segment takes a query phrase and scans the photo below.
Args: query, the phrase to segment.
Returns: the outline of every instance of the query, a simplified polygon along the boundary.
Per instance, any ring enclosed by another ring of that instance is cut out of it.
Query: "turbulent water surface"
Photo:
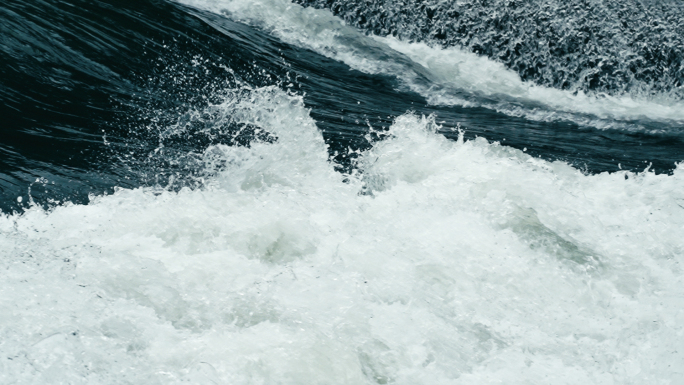
[[[684,11],[677,1],[521,1],[191,0],[165,1],[6,0],[0,8],[0,383],[145,384],[680,384],[684,382]]]

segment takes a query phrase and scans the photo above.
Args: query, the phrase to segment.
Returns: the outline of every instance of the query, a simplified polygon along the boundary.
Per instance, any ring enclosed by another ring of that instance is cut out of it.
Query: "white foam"
[[[236,20],[263,28],[288,43],[314,50],[318,53],[344,62],[352,68],[371,74],[383,74],[399,78],[410,89],[421,94],[432,104],[439,105],[480,106],[511,115],[539,121],[571,121],[581,125],[597,127],[602,129],[655,130],[635,121],[644,119],[679,125],[684,124],[684,103],[666,96],[645,98],[603,95],[595,96],[538,86],[521,80],[517,74],[499,63],[455,47],[446,49],[431,47],[423,43],[406,43],[391,37],[372,37],[346,25],[327,11],[301,7],[284,0],[180,0],[181,3],[205,10],[226,15]],[[464,96],[464,91],[473,95]]]
[[[392,37],[375,37],[375,39],[404,54],[430,71],[434,76],[433,87],[420,92],[434,105],[458,105],[462,102],[450,94],[447,87],[451,86],[488,96],[504,95],[522,102],[539,104],[551,110],[540,109],[529,111],[522,110],[519,114],[535,120],[568,120],[587,125],[597,125],[601,128],[624,128],[629,126],[611,121],[647,119],[673,122],[684,124],[684,103],[664,96],[656,100],[650,99],[607,95],[591,96],[581,92],[574,93],[553,88],[538,86],[528,82],[523,82],[518,75],[499,63],[455,47],[444,49],[429,46],[423,43],[406,43]],[[492,107],[502,112],[515,114],[514,108],[505,102]],[[562,112],[586,114],[592,117],[571,116]],[[595,118],[607,120],[601,123]]]
[[[35,206],[22,215],[0,216],[0,383],[96,383],[353,384],[376,383],[419,384],[548,383],[559,384],[680,383],[684,381],[684,286],[683,278],[684,171],[680,165],[671,176],[624,172],[587,176],[561,162],[550,163],[484,140],[452,142],[437,134],[434,120],[405,114],[391,126],[392,136],[361,156],[360,174],[345,182],[327,161],[326,147],[300,99],[273,88],[228,94],[226,101],[215,107],[240,122],[250,122],[279,136],[276,143],[254,143],[250,148],[214,146],[205,151],[209,179],[205,188],[175,192],[139,188],[93,198],[89,205],[66,204],[47,212]]]

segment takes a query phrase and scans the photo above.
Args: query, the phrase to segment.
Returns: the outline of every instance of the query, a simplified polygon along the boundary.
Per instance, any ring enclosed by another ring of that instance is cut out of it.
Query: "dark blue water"
[[[86,203],[90,196],[110,192],[116,187],[159,185],[174,189],[197,186],[197,167],[184,155],[217,143],[246,145],[256,133],[241,127],[212,127],[212,116],[187,120],[187,112],[212,102],[217,90],[228,85],[277,86],[301,95],[329,146],[330,157],[341,173],[352,170],[354,151],[371,147],[367,135],[372,126],[375,137],[403,113],[435,114],[444,135],[456,139],[455,126],[464,128],[466,140],[478,136],[517,148],[544,159],[564,161],[588,173],[612,172],[621,169],[670,173],[684,157],[684,124],[676,119],[630,118],[616,120],[641,129],[607,129],[577,122],[594,119],[589,113],[577,112],[567,119],[537,120],[481,106],[489,96],[465,90],[455,92],[479,106],[431,105],[423,95],[409,90],[397,76],[365,73],[313,51],[283,42],[267,30],[220,15],[166,1],[110,1],[8,0],[0,4],[0,209],[5,213],[22,209],[33,203],[48,206],[66,202]],[[676,65],[681,47],[671,32],[679,30],[681,14],[675,6],[661,17],[661,30],[650,25],[644,44],[670,43],[670,57],[644,59],[644,71]],[[654,74],[623,78],[601,66],[602,72],[574,89],[609,91],[615,95],[645,86]],[[497,47],[475,51],[518,70],[529,55],[531,38],[527,29],[500,27],[509,39],[517,30],[523,49],[517,58],[503,56]],[[568,55],[546,50],[535,61],[547,57],[549,64],[541,71],[523,73],[523,80],[549,87],[571,88],[568,84],[544,81],[552,71],[568,72],[570,67],[557,64]],[[391,34],[398,19],[389,16],[374,23],[354,21],[347,11],[359,6],[349,1],[346,7],[332,8],[351,22],[371,32]],[[650,94],[665,93],[675,99],[681,87],[676,74],[652,86]],[[610,57],[616,37],[602,39],[596,33],[591,43]],[[164,135],[164,127],[185,122],[187,127],[181,134]],[[530,109],[541,107],[497,96],[495,101]],[[458,44],[457,27],[445,46]],[[556,24],[566,16],[547,14]],[[414,12],[419,5],[397,3]],[[412,30],[409,39],[420,41],[418,31]],[[588,43],[578,43],[577,52],[584,52]],[[387,30],[376,30],[376,23],[385,23]],[[439,11],[442,24],[448,12]],[[425,41],[436,36],[427,30]],[[489,37],[486,26],[478,30]],[[643,82],[620,86],[620,82]]]

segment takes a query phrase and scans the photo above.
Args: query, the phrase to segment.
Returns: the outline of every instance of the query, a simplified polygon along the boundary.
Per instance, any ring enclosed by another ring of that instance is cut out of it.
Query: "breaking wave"
[[[173,191],[150,188],[122,189],[83,205],[66,204],[47,211],[35,206],[22,215],[0,216],[0,260],[5,292],[0,303],[3,336],[1,370],[3,382],[138,383],[336,383],[473,383],[494,382],[611,383],[674,382],[681,380],[684,355],[680,350],[682,326],[682,230],[684,226],[684,175],[678,167],[672,176],[626,172],[586,175],[561,162],[550,163],[482,139],[450,141],[438,133],[434,119],[408,114],[395,119],[388,136],[358,158],[358,172],[346,176],[335,171],[327,159],[326,146],[300,97],[269,87],[234,93],[215,106],[237,122],[255,125],[279,138],[275,141],[254,140],[247,146],[210,145],[202,154],[210,181],[202,188]]]

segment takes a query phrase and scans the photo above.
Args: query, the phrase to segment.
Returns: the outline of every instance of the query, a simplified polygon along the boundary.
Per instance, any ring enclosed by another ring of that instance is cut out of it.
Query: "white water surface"
[[[278,136],[276,143],[253,143],[250,148],[218,145],[205,149],[206,187],[176,192],[150,188],[122,189],[111,195],[94,197],[89,205],[65,204],[46,211],[36,206],[19,215],[0,215],[0,383],[7,384],[427,384],[684,384],[684,169],[677,167],[672,176],[625,172],[586,175],[562,162],[550,163],[482,139],[451,141],[436,133],[433,119],[404,114],[393,123],[390,137],[362,155],[357,176],[347,177],[334,171],[323,140],[301,99],[271,87],[226,94],[225,103],[209,107],[238,122],[255,125]]]
[[[312,50],[325,56],[344,62],[352,68],[366,73],[387,75],[398,78],[408,89],[423,95],[430,104],[488,108],[509,115],[537,121],[568,121],[601,129],[617,129],[634,131],[661,132],[676,128],[656,129],[644,126],[640,120],[670,123],[675,126],[684,125],[684,102],[665,95],[654,97],[590,95],[540,86],[521,80],[517,73],[508,69],[502,64],[456,47],[445,49],[424,44],[403,42],[392,37],[367,36],[355,28],[347,26],[340,18],[334,16],[328,11],[302,7],[287,0],[177,0],[185,5],[227,16],[232,19],[265,29],[285,42]]]

